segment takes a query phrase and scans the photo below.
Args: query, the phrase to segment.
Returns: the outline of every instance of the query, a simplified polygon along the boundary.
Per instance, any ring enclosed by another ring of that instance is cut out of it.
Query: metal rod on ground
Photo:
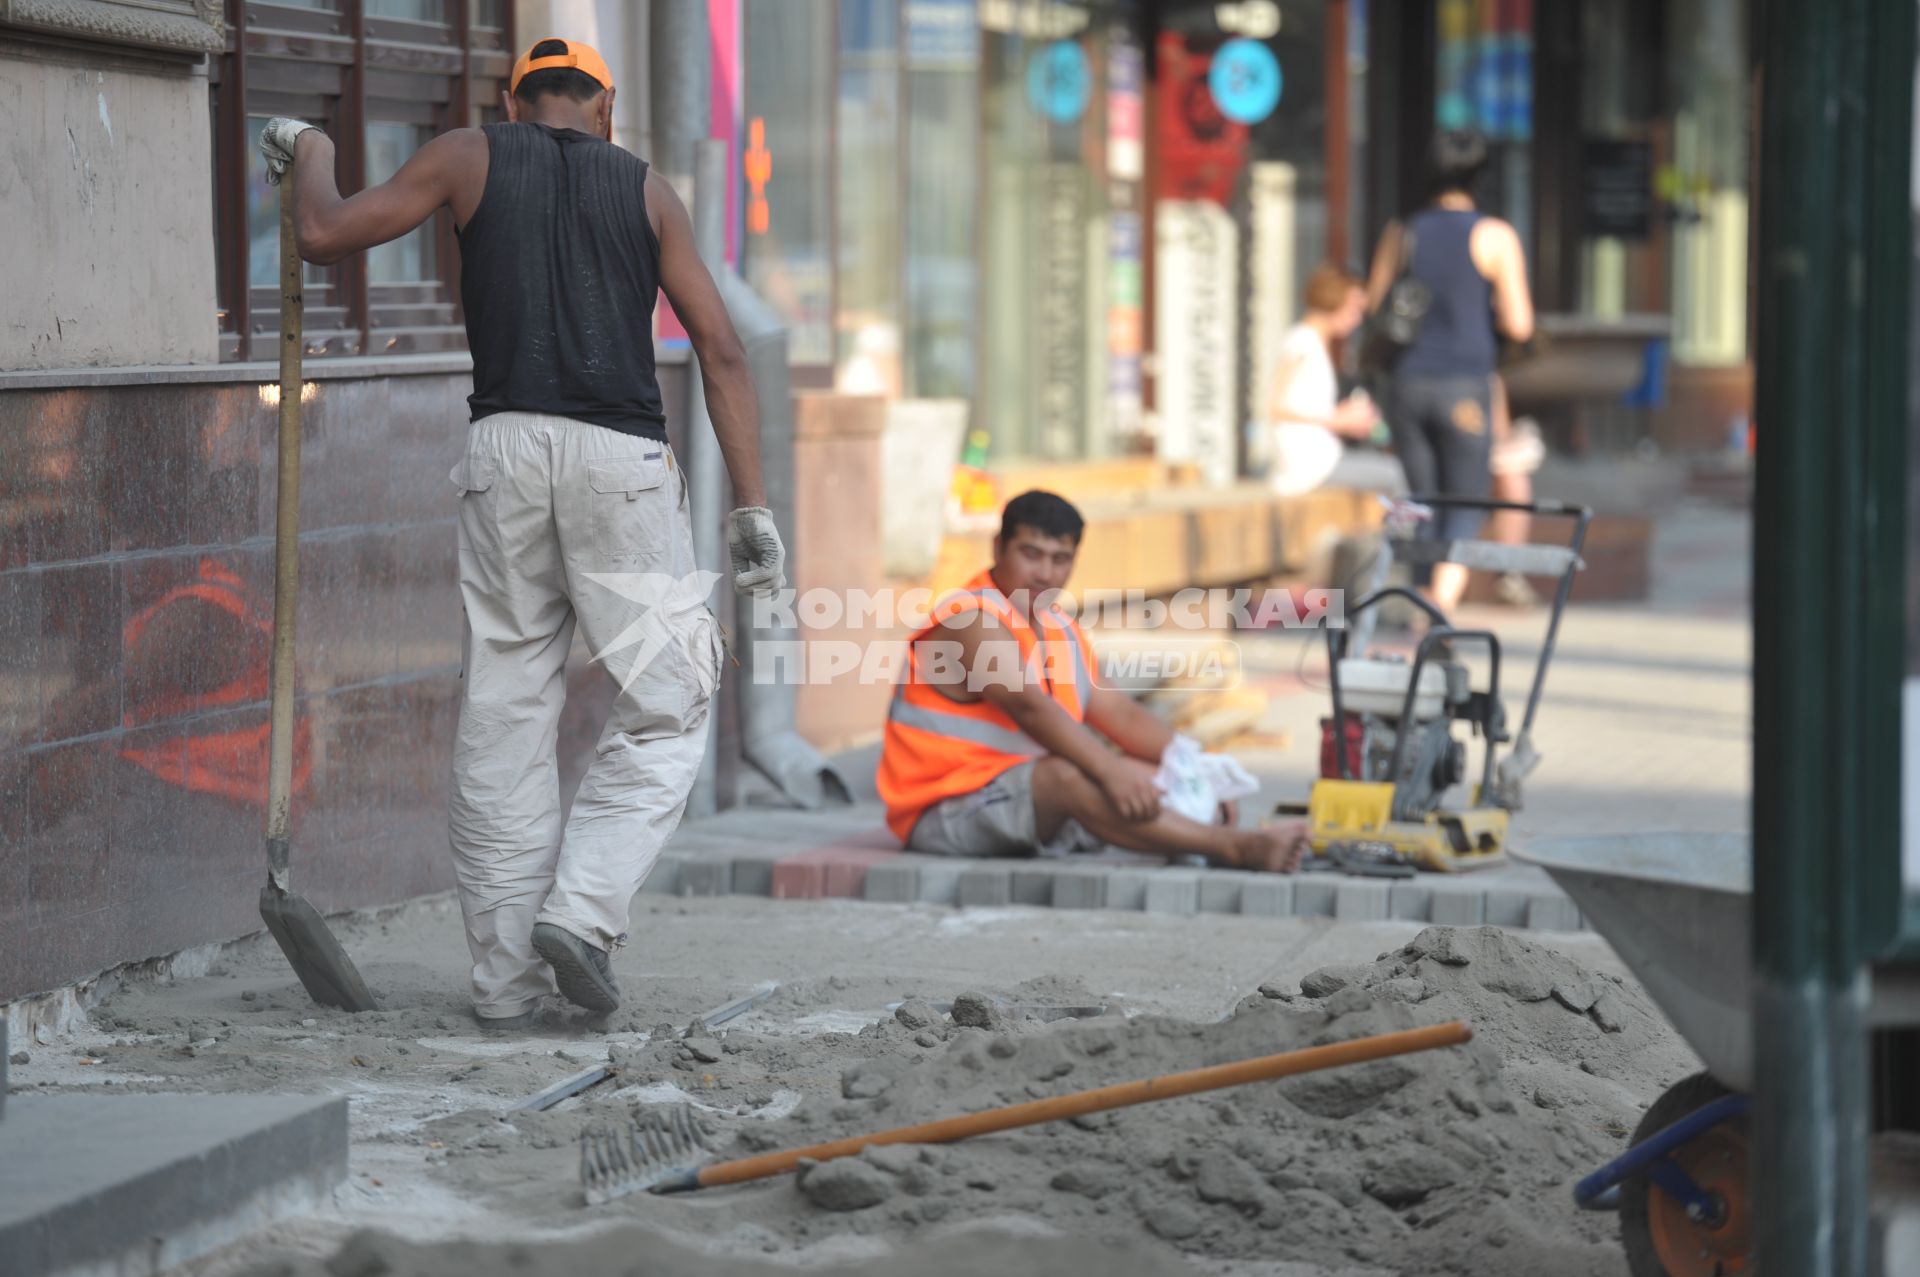
[[[699,1017],[695,1024],[710,1029],[734,1019],[769,999],[779,988],[778,982],[766,981],[757,986],[751,993],[715,1008]]]
[[[696,568],[721,574],[708,599],[718,615],[718,592],[722,582],[729,580],[726,548],[721,533],[726,487],[722,477],[723,462],[706,402],[702,371],[696,358],[689,364],[687,454],[682,463],[688,481]],[[694,182],[692,218],[696,251],[716,279],[725,269],[725,217],[727,174],[727,146],[722,140],[707,138],[694,147]],[[690,794],[686,814],[695,818],[711,815],[717,810],[717,775],[719,732],[710,728],[700,769]]]
[[[556,1106],[564,1100],[581,1093],[615,1076],[615,1071],[607,1066],[592,1066],[557,1082],[514,1106],[512,1111],[546,1111]]]

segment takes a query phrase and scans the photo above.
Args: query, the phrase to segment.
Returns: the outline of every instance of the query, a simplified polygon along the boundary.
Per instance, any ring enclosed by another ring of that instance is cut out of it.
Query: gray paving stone
[[[756,846],[750,849],[734,851],[733,856],[732,894],[765,897],[771,895],[774,866],[793,852],[789,848],[775,849]]]
[[[1583,929],[1579,910],[1566,896],[1559,894],[1536,894],[1528,898],[1527,924],[1528,929],[1569,932]]]
[[[1200,883],[1206,871],[1171,868],[1148,872],[1144,909],[1151,913],[1193,914],[1199,911]]]
[[[1240,895],[1240,911],[1245,916],[1288,917],[1293,915],[1295,895],[1295,883],[1291,878],[1270,874],[1259,874],[1243,885]]]
[[[1057,866],[1046,862],[1015,866],[1011,870],[1010,894],[1011,903],[1030,906],[1049,907],[1053,904]]]
[[[1379,921],[1389,918],[1389,905],[1392,882],[1357,878],[1339,883],[1336,889],[1334,914],[1337,919],[1348,922]]]
[[[1389,918],[1416,921],[1429,921],[1432,915],[1434,893],[1430,887],[1416,881],[1401,881],[1392,883],[1389,900]]]
[[[253,1232],[282,1215],[308,1213],[323,1203],[347,1174],[348,1128],[346,1099],[296,1096],[93,1095],[15,1095],[0,1130],[0,1277],[32,1277],[71,1271],[147,1273],[171,1268]]]
[[[1250,871],[1227,869],[1209,869],[1204,872],[1200,882],[1199,911],[1211,913],[1242,913],[1242,897],[1248,884],[1270,876]]]
[[[640,889],[646,893],[674,895],[679,893],[682,873],[685,865],[695,858],[687,853],[663,851],[657,859]]]
[[[1012,872],[1010,867],[974,861],[959,874],[956,902],[960,907],[993,907],[1009,905],[1012,901]]]
[[[953,906],[958,903],[959,886],[962,876],[973,862],[931,855],[919,864],[917,900],[922,903]]]
[[[1512,929],[1522,929],[1528,926],[1529,893],[1522,889],[1490,888],[1485,893],[1485,924]]]
[[[1061,867],[1054,879],[1052,904],[1055,909],[1096,909],[1106,907],[1108,886],[1115,871],[1091,866],[1069,865]]]
[[[1430,886],[1432,897],[1429,921],[1436,925],[1457,926],[1480,926],[1486,922],[1486,889],[1470,882],[1448,877],[1435,877]]]
[[[918,901],[920,868],[917,862],[904,856],[891,861],[881,862],[869,867],[864,879],[863,890],[864,899],[870,902],[897,903],[912,903]]]
[[[1336,898],[1339,882],[1336,876],[1315,874],[1297,877],[1294,884],[1294,911],[1296,916],[1333,916],[1336,908]]]
[[[1105,891],[1104,908],[1137,911],[1145,909],[1148,884],[1163,871],[1155,869],[1138,869],[1122,868],[1109,871]]]
[[[715,896],[731,894],[733,889],[734,861],[711,854],[697,854],[690,856],[682,862],[677,894],[684,896]]]

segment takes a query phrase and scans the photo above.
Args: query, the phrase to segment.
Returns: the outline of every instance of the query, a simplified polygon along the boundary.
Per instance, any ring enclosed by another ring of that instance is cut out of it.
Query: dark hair
[[[546,96],[562,96],[578,103],[586,103],[604,91],[603,86],[586,72],[567,67],[555,67],[535,71],[524,76],[514,91],[514,96],[522,102],[531,104]],[[553,39],[540,42],[530,52],[531,59],[566,55],[571,51],[565,40]]]
[[[1019,528],[1024,527],[1042,535],[1070,539],[1077,545],[1084,530],[1084,520],[1076,508],[1062,497],[1046,491],[1032,490],[1015,497],[1004,508],[1001,526],[997,539],[1003,542],[1011,537]]]
[[[1429,156],[1430,193],[1435,196],[1456,191],[1471,193],[1474,185],[1490,159],[1486,142],[1479,133],[1469,130],[1445,131],[1435,137]]]

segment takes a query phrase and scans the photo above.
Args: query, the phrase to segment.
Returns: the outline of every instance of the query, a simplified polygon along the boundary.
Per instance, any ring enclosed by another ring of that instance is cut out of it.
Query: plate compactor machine
[[[1592,515],[1589,509],[1548,501],[1527,504],[1417,496],[1390,504],[1386,532],[1367,594],[1345,609],[1343,624],[1327,626],[1331,714],[1321,720],[1320,773],[1305,804],[1283,804],[1275,814],[1308,818],[1314,863],[1361,876],[1410,877],[1420,870],[1455,872],[1504,862],[1510,815],[1522,806],[1522,784],[1541,759],[1530,738],[1545,679]],[[1509,733],[1500,691],[1502,645],[1490,630],[1456,629],[1432,602],[1412,589],[1385,584],[1391,562],[1417,566],[1453,563],[1478,571],[1557,577],[1546,631],[1517,737]],[[1573,524],[1569,544],[1511,545],[1481,540],[1438,540],[1414,535],[1436,510],[1452,507],[1566,518]],[[1412,656],[1366,650],[1381,605],[1401,599],[1430,621]],[[1456,736],[1456,723],[1481,740],[1478,775],[1470,780],[1468,741]],[[1476,688],[1464,657],[1482,651],[1486,657],[1486,684]],[[1449,806],[1448,795],[1465,783],[1465,803]]]

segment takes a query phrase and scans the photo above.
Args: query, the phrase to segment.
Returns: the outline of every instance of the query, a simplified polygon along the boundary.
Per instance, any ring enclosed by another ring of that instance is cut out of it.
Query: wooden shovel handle
[[[289,890],[289,816],[294,716],[295,624],[297,595],[300,447],[303,335],[302,263],[297,250],[293,218],[294,171],[290,165],[280,185],[280,322],[274,618],[271,653],[270,742],[266,841],[271,885],[283,892]]]
[[[939,1143],[1153,1101],[1465,1043],[1472,1039],[1471,1027],[1460,1021],[1359,1039],[1083,1091],[791,1150],[716,1164],[698,1171],[699,1186],[706,1187],[745,1182],[791,1171],[803,1159],[822,1161],[852,1155],[872,1145]]]

